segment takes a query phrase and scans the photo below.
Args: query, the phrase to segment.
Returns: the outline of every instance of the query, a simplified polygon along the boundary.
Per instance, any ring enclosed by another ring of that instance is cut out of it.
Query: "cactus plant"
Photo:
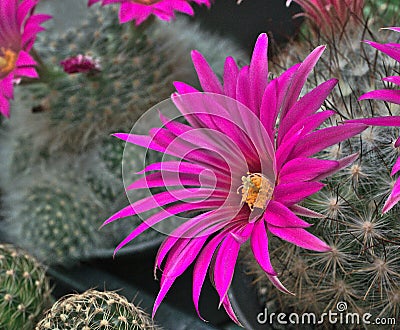
[[[49,263],[65,263],[66,259],[82,258],[87,257],[94,248],[111,246],[110,242],[111,238],[107,238],[102,232],[97,232],[102,219],[98,219],[98,215],[102,209],[97,205],[85,200],[85,196],[79,196],[77,189],[74,191],[66,191],[60,187],[55,187],[49,184],[42,184],[31,187],[26,200],[25,207],[22,211],[21,220],[27,243],[22,243],[33,250],[40,260],[45,260]],[[29,216],[22,216],[25,214],[29,214]]]
[[[214,63],[223,63],[222,49],[229,48],[240,57],[242,53],[232,44],[204,34],[195,26],[179,20],[172,25],[160,21],[134,28],[131,24],[120,25],[113,8],[99,8],[91,7],[85,22],[60,33],[44,33],[35,43],[40,82],[17,87],[14,117],[2,127],[0,177],[0,185],[7,193],[2,196],[3,207],[1,213],[8,218],[1,230],[20,245],[35,251],[40,259],[48,264],[64,262],[89,257],[93,250],[111,248],[125,236],[128,223],[115,223],[104,232],[97,230],[109,213],[120,208],[122,202],[115,197],[123,195],[121,180],[121,165],[123,144],[117,145],[108,134],[118,131],[129,131],[135,120],[150,107],[168,97],[173,90],[172,82],[176,79],[195,80],[189,53],[191,48],[199,47],[206,53],[213,53]],[[149,240],[157,237],[158,232],[150,231]],[[86,66],[84,70],[74,71],[73,66]],[[131,220],[138,225],[142,221],[138,216]],[[131,159],[142,159],[137,155]],[[60,63],[64,65],[65,73]]]
[[[63,297],[55,303],[40,322],[36,325],[35,330],[59,329],[67,330],[78,329],[87,330],[98,329],[121,330],[155,330],[160,328],[156,326],[148,315],[140,308],[128,302],[126,298],[114,292],[107,291],[101,292],[94,290],[89,290],[81,294],[74,294]]]
[[[239,53],[232,44],[204,34],[196,26],[192,27],[185,20],[172,25],[167,25],[163,22],[157,22],[147,27],[134,28],[129,24],[119,24],[113,8],[93,8],[81,26],[68,30],[61,35],[44,34],[36,42],[37,51],[44,64],[42,78],[43,83],[24,87],[25,93],[29,90],[33,97],[33,108],[47,114],[43,116],[49,130],[45,138],[41,133],[41,138],[54,149],[69,149],[80,151],[99,137],[103,138],[106,134],[118,130],[129,130],[136,119],[152,106],[169,97],[173,90],[172,81],[177,80],[193,80],[192,67],[190,61],[189,53],[192,48],[206,49],[205,53],[212,52],[216,63],[222,63],[223,57],[217,53],[225,47],[233,48],[235,53]],[[78,56],[91,59],[98,69],[72,74],[70,68],[63,72],[59,63],[75,62]]]
[[[31,330],[41,316],[44,310],[49,307],[51,300],[51,292],[49,280],[47,279],[43,266],[39,264],[37,260],[25,252],[8,244],[0,244],[0,329],[12,329]]]
[[[270,253],[272,264],[280,268],[278,272],[284,279],[283,283],[296,296],[284,295],[274,289],[260,269],[245,256],[246,265],[256,278],[260,301],[268,306],[270,312],[311,312],[318,316],[330,310],[337,312],[337,303],[346,302],[347,313],[371,313],[373,317],[399,318],[400,302],[399,295],[400,281],[399,242],[400,224],[398,220],[399,206],[394,207],[390,212],[382,214],[382,207],[395,182],[390,175],[391,166],[397,158],[399,150],[393,145],[399,134],[398,128],[389,127],[370,127],[358,136],[330,148],[319,156],[326,159],[341,158],[358,151],[360,157],[349,167],[325,180],[325,188],[308,199],[303,205],[324,215],[319,219],[314,219],[313,233],[325,240],[331,247],[331,251],[319,255],[299,249],[272,237]],[[357,26],[350,31],[344,27],[334,35],[323,35],[314,29],[305,42],[299,42],[275,60],[282,65],[289,66],[293,58],[300,57],[311,47],[323,40],[328,43],[328,54],[316,67],[313,81],[308,88],[312,88],[328,77],[337,77],[341,81],[326,103],[325,108],[336,110],[338,114],[332,122],[365,117],[399,115],[399,106],[372,101],[357,101],[360,96],[382,84],[381,78],[399,70],[395,63],[377,54],[373,48],[361,43],[362,38],[386,40],[392,36],[383,32],[375,33],[381,26],[390,26],[390,22],[382,22],[376,14],[374,20],[359,16]],[[365,1],[368,12],[377,5],[377,1]],[[324,328],[335,328],[335,324],[324,322]],[[399,19],[398,13],[389,17],[394,20]]]

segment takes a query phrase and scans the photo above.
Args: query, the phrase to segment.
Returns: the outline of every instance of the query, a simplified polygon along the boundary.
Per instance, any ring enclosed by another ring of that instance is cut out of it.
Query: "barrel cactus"
[[[51,302],[51,292],[49,280],[46,276],[44,267],[39,264],[37,260],[24,251],[16,248],[8,244],[0,244],[0,329],[12,329],[31,330],[40,318],[44,310],[48,308]]]
[[[68,330],[78,329],[87,330],[98,329],[121,330],[155,330],[160,328],[154,324],[151,318],[140,308],[128,302],[126,298],[114,292],[107,291],[101,292],[94,290],[89,290],[81,294],[74,294],[63,297],[55,303],[40,322],[36,325],[35,330],[59,329]]]

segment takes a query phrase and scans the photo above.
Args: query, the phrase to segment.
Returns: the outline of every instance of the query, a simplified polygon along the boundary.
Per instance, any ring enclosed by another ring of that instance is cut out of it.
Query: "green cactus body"
[[[7,244],[0,244],[0,329],[12,329],[31,330],[41,316],[45,309],[49,307],[51,299],[51,292],[49,280],[46,278],[44,268],[32,257],[25,252]]]
[[[32,187],[28,194],[26,201],[26,209],[22,211],[22,216],[29,213],[29,216],[25,216],[23,226],[27,243],[22,244],[31,247],[40,260],[44,260],[48,263],[60,263],[79,258],[81,259],[87,257],[93,249],[104,247],[111,247],[110,239],[107,239],[104,234],[97,231],[103,219],[98,219],[99,207],[82,198],[75,191],[65,191],[59,188],[55,188],[50,185],[40,185]]]
[[[86,330],[104,329],[115,330],[155,330],[160,328],[155,325],[151,319],[143,310],[128,302],[126,298],[114,292],[101,292],[94,290],[89,290],[82,294],[75,294],[63,297],[52,306],[45,316],[36,326],[36,330],[58,329],[67,330],[79,329]]]
[[[85,22],[80,26],[69,30],[60,36],[42,34],[36,43],[36,47],[44,63],[53,66],[50,72],[47,68],[43,75],[43,84],[25,87],[25,91],[30,89],[34,97],[34,108],[43,111],[53,134],[48,141],[53,147],[57,143],[59,148],[77,150],[82,150],[89,144],[95,142],[97,137],[119,130],[129,131],[136,119],[151,107],[169,97],[174,90],[173,81],[178,80],[193,81],[194,76],[189,54],[191,49],[198,47],[206,53],[215,52],[214,48],[227,47],[232,48],[234,53],[239,53],[232,44],[221,42],[214,37],[210,38],[194,27],[187,23],[182,22],[175,28],[157,22],[136,28],[129,24],[119,24],[115,8],[100,8],[92,7]],[[71,74],[64,73],[59,63],[65,59],[80,54],[90,56],[100,64],[101,69],[92,72]],[[224,57],[218,52],[212,61],[220,63]],[[203,39],[210,39],[206,43]]]

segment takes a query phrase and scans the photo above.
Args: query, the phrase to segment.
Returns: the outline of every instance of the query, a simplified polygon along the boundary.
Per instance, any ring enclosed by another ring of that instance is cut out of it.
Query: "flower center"
[[[152,5],[158,2],[163,1],[161,0],[133,0],[133,2],[145,5]]]
[[[1,49],[0,55],[2,52],[2,56],[0,56],[0,77],[5,76],[13,70],[15,69],[17,58],[17,53],[16,53],[10,49],[6,49],[2,48]]]
[[[271,198],[273,194],[274,188],[273,184],[269,181],[266,177],[259,173],[254,173],[252,174],[248,172],[246,176],[242,176],[242,185],[238,188],[237,193],[241,188],[242,198],[241,203],[246,202],[249,206],[252,212],[254,208],[265,209],[267,205],[267,203]]]

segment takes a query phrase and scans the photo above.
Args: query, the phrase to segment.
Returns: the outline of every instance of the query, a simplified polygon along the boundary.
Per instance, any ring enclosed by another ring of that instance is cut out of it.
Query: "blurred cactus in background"
[[[101,292],[94,290],[89,290],[81,294],[74,294],[63,297],[55,303],[40,322],[35,327],[36,330],[58,329],[69,330],[78,329],[87,330],[98,329],[121,330],[156,330],[160,328],[154,324],[151,318],[140,308],[128,302],[126,298],[114,292],[107,291]]]
[[[174,90],[173,81],[182,79],[197,84],[190,57],[190,49],[197,48],[210,55],[213,60],[212,65],[221,68],[227,48],[239,58],[245,57],[233,43],[201,32],[198,27],[183,19],[173,23],[149,21],[139,27],[119,23],[115,7],[103,7],[93,6],[88,11],[87,17],[79,26],[71,27],[63,33],[44,33],[36,41],[34,54],[38,63],[39,81],[29,82],[16,90],[16,101],[12,119],[4,124],[0,143],[1,157],[0,185],[7,193],[2,196],[3,207],[1,212],[6,218],[2,231],[5,236],[17,244],[30,249],[43,261],[49,264],[79,260],[96,254],[96,250],[112,249],[125,236],[127,228],[131,228],[132,223],[117,223],[109,227],[106,234],[98,229],[107,216],[124,204],[123,195],[123,187],[120,182],[123,145],[109,135],[119,130],[128,132],[136,120],[151,107],[169,97]],[[139,163],[134,167],[140,170],[143,165],[143,151],[137,150],[130,158]],[[159,234],[155,231],[149,231],[148,240],[156,239]],[[136,226],[143,221],[137,216],[131,219]]]
[[[0,248],[0,329],[10,329],[31,330],[37,322],[42,317],[42,313],[51,305],[51,292],[49,280],[45,277],[45,270],[33,257],[11,245],[1,243]]]
[[[244,257],[249,270],[255,275],[260,299],[268,308],[270,312],[312,312],[319,315],[330,310],[336,312],[338,302],[346,302],[346,312],[370,313],[375,317],[400,317],[400,249],[399,242],[400,226],[398,205],[383,215],[382,208],[396,181],[390,175],[391,169],[400,152],[393,144],[399,136],[399,127],[370,127],[358,136],[333,147],[319,155],[324,159],[340,158],[358,151],[360,157],[349,167],[325,180],[325,188],[308,199],[303,205],[322,214],[320,219],[314,219],[313,233],[327,242],[333,250],[319,255],[290,245],[274,237],[270,239],[270,254],[273,265],[278,267],[284,284],[295,296],[284,295],[273,288],[267,278],[250,257]],[[394,3],[390,1],[366,1],[363,15],[355,17],[350,29],[345,23],[342,28],[330,33],[321,32],[315,24],[310,24],[302,39],[286,49],[274,60],[278,65],[286,67],[291,65],[311,49],[322,42],[328,43],[327,51],[314,69],[314,79],[307,89],[313,88],[330,76],[340,80],[324,107],[338,112],[333,122],[368,117],[399,115],[399,106],[377,101],[358,101],[362,94],[383,86],[387,88],[391,85],[381,81],[382,77],[390,76],[399,71],[398,64],[361,41],[365,39],[389,42],[397,41],[397,36],[379,29],[399,22],[398,2],[396,12],[392,11]],[[336,328],[326,321],[325,328]]]

